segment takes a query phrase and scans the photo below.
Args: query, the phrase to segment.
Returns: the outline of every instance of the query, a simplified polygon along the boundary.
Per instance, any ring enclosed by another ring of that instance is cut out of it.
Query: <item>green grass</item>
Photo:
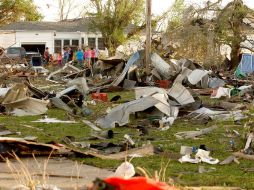
[[[138,123],[149,128],[150,135],[154,140],[150,142],[154,145],[162,147],[166,153],[163,155],[158,155],[142,158],[133,158],[132,163],[137,167],[145,168],[152,176],[157,169],[157,171],[165,167],[168,161],[170,161],[166,172],[166,176],[173,179],[177,185],[188,186],[234,186],[249,189],[254,189],[254,173],[245,173],[244,169],[250,168],[254,167],[253,161],[241,159],[239,165],[234,163],[222,166],[220,165],[196,164],[191,164],[187,163],[183,164],[179,163],[174,155],[178,155],[181,145],[192,146],[197,146],[204,144],[212,151],[211,156],[223,160],[231,155],[229,139],[234,139],[238,151],[243,148],[245,142],[244,135],[246,131],[243,126],[246,122],[254,120],[253,118],[243,121],[241,125],[234,125],[233,121],[217,122],[219,121],[210,121],[207,125],[203,125],[181,118],[177,119],[171,128],[167,131],[160,131],[153,127],[148,126],[145,116],[144,121],[132,120],[128,127],[120,127],[113,129],[116,134],[114,139],[105,141],[117,143],[122,142],[124,134],[128,133],[132,135],[134,140],[139,146],[148,142],[140,137],[139,138],[138,131],[130,124]],[[23,137],[30,135],[37,136],[39,142],[43,142],[56,141],[62,143],[61,140],[66,136],[73,136],[77,139],[90,137],[91,129],[80,121],[76,124],[51,124],[33,123],[32,121],[39,119],[41,116],[18,117],[8,116],[0,116],[0,123],[6,126],[8,129],[21,132],[20,136],[14,135],[12,136]],[[200,129],[208,127],[216,124],[219,127],[210,134],[201,137],[197,139],[179,140],[174,136],[176,132]],[[77,158],[77,160],[90,165],[114,170],[122,161],[108,160],[103,160],[96,158],[87,158],[83,159]],[[95,106],[88,106],[94,111],[91,116],[84,118],[92,121],[105,114],[106,109],[115,105],[111,103],[99,103]],[[64,111],[56,109],[51,109],[47,112],[47,116],[65,120],[69,119]],[[134,99],[134,93],[130,91],[125,92],[109,93],[109,98],[119,94],[122,96],[121,102],[128,100]],[[241,137],[226,137],[226,129],[236,130],[241,133]],[[199,174],[198,169],[199,165],[203,166],[207,169],[214,167],[215,171],[208,173]],[[23,125],[28,125],[44,130],[40,131],[24,127]],[[201,100],[209,102],[207,97]],[[253,107],[249,112],[254,113]],[[92,144],[100,141],[91,141]],[[213,100],[215,105],[218,100]]]

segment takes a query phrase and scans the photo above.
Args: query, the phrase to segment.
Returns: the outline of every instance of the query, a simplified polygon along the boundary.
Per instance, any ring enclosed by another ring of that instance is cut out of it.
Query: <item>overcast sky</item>
[[[58,0],[34,0],[35,3],[38,7],[40,11],[44,16],[44,20],[47,21],[53,21],[57,20],[58,16],[57,17],[58,13]],[[167,10],[171,6],[174,1],[175,0],[152,0],[152,10],[153,14],[158,15],[162,13]],[[244,3],[250,7],[250,8],[254,8],[254,0],[244,0]],[[70,17],[75,18],[78,16],[79,12],[74,10],[70,16]],[[203,0],[186,0],[186,2],[194,2],[200,4],[202,4]],[[74,3],[80,4],[85,2],[85,0],[73,0],[76,2]],[[223,4],[224,3],[225,4],[231,0],[224,0]]]

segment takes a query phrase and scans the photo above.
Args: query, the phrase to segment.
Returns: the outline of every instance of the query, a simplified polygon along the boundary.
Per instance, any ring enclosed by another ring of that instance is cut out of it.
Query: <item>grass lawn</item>
[[[243,125],[247,122],[254,120],[250,116],[248,120],[242,121],[240,125],[235,125],[233,121],[211,121],[207,124],[203,125],[181,118],[177,119],[171,128],[166,131],[160,131],[155,128],[149,128],[149,137],[152,137],[151,144],[162,147],[165,152],[165,155],[158,155],[142,158],[134,158],[132,162],[134,166],[144,168],[153,177],[155,172],[161,169],[166,169],[166,177],[172,179],[176,185],[187,186],[229,186],[240,187],[248,189],[254,189],[254,173],[243,171],[246,169],[254,167],[253,161],[245,160],[240,160],[240,164],[233,163],[229,165],[192,164],[188,163],[182,164],[178,162],[174,155],[179,153],[181,145],[192,146],[197,146],[204,144],[212,151],[211,156],[217,158],[221,161],[231,155],[229,140],[234,139],[237,150],[243,149],[245,142],[244,134],[247,132]],[[37,136],[39,142],[43,142],[56,141],[61,143],[61,139],[67,136],[74,136],[76,139],[90,137],[91,129],[80,121],[76,124],[55,124],[33,123],[32,121],[39,119],[41,116],[18,117],[8,116],[0,116],[0,123],[6,126],[8,129],[21,132],[21,135],[13,135],[17,137]],[[180,140],[176,139],[174,135],[176,132],[200,129],[208,127],[216,124],[218,128],[208,135],[203,136],[198,139]],[[122,141],[125,133],[132,134],[134,140],[140,145],[147,143],[147,140],[142,139],[138,134],[137,130],[131,126],[119,127],[113,129],[116,134],[114,138],[106,141],[118,143]],[[77,159],[86,164],[109,169],[114,169],[122,162],[113,160],[103,160],[96,158]],[[115,105],[109,103],[99,103],[95,106],[88,106],[93,110],[93,114],[85,119],[92,121],[104,114],[107,108]],[[56,109],[49,109],[47,116],[65,120],[69,120],[64,111]],[[119,93],[122,97],[121,102],[134,99],[134,94],[131,90],[126,92],[109,93],[110,98]],[[239,137],[226,137],[226,129],[236,130],[242,135]],[[212,172],[199,174],[198,170],[199,166],[203,166],[207,169],[215,168]],[[131,123],[137,123],[140,125],[146,125],[145,122],[141,122],[133,119]],[[43,130],[42,131],[31,128],[24,127],[24,125],[29,125]],[[203,101],[212,101],[207,98],[203,98]],[[93,143],[100,141],[91,141]]]

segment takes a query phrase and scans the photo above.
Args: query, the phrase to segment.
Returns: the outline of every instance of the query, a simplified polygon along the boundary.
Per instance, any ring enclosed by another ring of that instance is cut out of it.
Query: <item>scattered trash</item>
[[[203,146],[199,146],[201,147],[195,151],[194,150],[192,147],[182,146],[181,149],[180,153],[183,155],[178,161],[181,163],[191,163],[196,164],[202,162],[204,162],[210,164],[215,164],[219,163],[219,160],[217,159],[215,159],[209,156],[210,152],[202,149],[200,148]],[[192,152],[193,153],[196,153],[194,158],[191,157]],[[205,149],[204,146],[203,148]]]
[[[31,122],[42,123],[66,123],[73,124],[77,122],[73,121],[67,121],[59,120],[55,118],[51,118],[45,117],[47,118],[36,120],[38,121],[33,121]]]
[[[130,163],[126,161],[123,163],[116,169],[115,174],[116,177],[121,177],[125,179],[129,179],[135,175],[135,171],[134,166]]]
[[[213,172],[216,171],[216,168],[212,168],[214,167],[207,169],[206,170],[204,166],[199,166],[198,169],[198,171],[200,174]]]
[[[92,99],[95,100],[99,100],[105,102],[109,101],[108,100],[108,96],[107,93],[93,93],[92,95]]]
[[[209,151],[201,150],[203,149],[198,149],[198,150],[195,156],[196,158],[200,159],[201,162],[204,162],[210,164],[215,164],[219,163],[219,160],[217,159],[215,159],[209,156],[210,152]]]
[[[179,160],[180,163],[191,163],[196,164],[200,162],[201,161],[197,158],[191,158],[191,156],[189,155],[186,155],[182,156]]]
[[[238,164],[240,164],[240,163],[236,157],[234,156],[230,156],[223,161],[218,164],[222,165],[226,165],[231,163],[234,162]]]
[[[49,101],[42,100],[29,97],[26,95],[28,90],[28,88],[23,84],[15,84],[7,93],[4,98],[1,105],[5,106],[7,111],[12,114],[16,116],[35,115],[40,115],[46,113],[47,109],[47,104],[48,106]]]
[[[96,126],[91,122],[87,120],[82,120],[83,124],[84,123],[93,129],[93,130],[101,132],[99,131],[103,131],[101,129]]]
[[[132,139],[128,134],[125,134],[124,137],[132,147],[133,145],[134,147],[135,143]]]
[[[175,134],[176,137],[180,139],[184,139],[195,138],[200,136],[205,135],[210,133],[217,128],[217,126],[214,126],[207,128],[199,130],[200,131],[193,131],[179,132]]]
[[[251,145],[254,139],[254,131],[252,132],[248,135],[248,136],[244,149],[244,153],[246,154],[250,154],[250,151],[249,150],[251,149]],[[252,151],[253,153],[253,150]]]
[[[0,152],[3,156],[4,154],[8,155],[8,152],[19,152],[19,154],[24,155],[30,155],[38,153],[38,154],[45,155],[49,155],[52,151],[56,151],[59,150],[59,147],[51,144],[46,144],[29,141],[26,140],[22,138],[3,137],[0,137],[0,141],[1,145],[0,148]]]
[[[110,178],[103,180],[97,180],[99,186],[101,182],[108,187],[116,187],[122,190],[127,189],[143,189],[140,187],[148,187],[152,189],[177,189],[160,182],[140,177],[134,179],[135,171],[134,166],[127,161],[127,157],[136,158],[154,155],[163,149],[157,149],[150,143],[155,139],[151,136],[153,126],[160,133],[173,128],[176,119],[185,119],[200,125],[206,125],[210,120],[219,121],[231,121],[239,125],[250,116],[244,110],[248,108],[247,102],[253,103],[254,93],[253,82],[246,61],[250,57],[244,54],[241,63],[235,73],[236,79],[225,72],[205,70],[201,65],[187,59],[176,60],[172,59],[164,59],[155,53],[151,53],[151,72],[148,76],[144,71],[145,55],[143,50],[135,53],[126,61],[121,55],[96,61],[91,68],[80,69],[74,66],[76,61],[67,62],[63,67],[52,72],[51,68],[46,69],[41,65],[42,61],[39,57],[34,57],[31,61],[31,71],[14,63],[4,66],[5,72],[0,77],[8,77],[8,72],[12,76],[18,77],[18,82],[3,83],[0,89],[0,114],[11,114],[15,116],[38,115],[45,115],[48,109],[56,108],[61,109],[69,119],[63,120],[45,117],[31,122],[36,123],[58,123],[75,124],[82,121],[84,127],[88,126],[91,130],[88,137],[75,137],[72,133],[60,138],[63,145],[56,142],[49,144],[39,143],[38,136],[29,135],[22,138],[13,138],[4,136],[22,134],[0,126],[0,153],[6,155],[10,152],[17,152],[23,155],[50,155],[52,151],[57,155],[69,155],[81,157],[94,157],[102,159],[125,160],[117,169],[115,173],[116,178]],[[195,146],[181,146],[179,162],[197,164],[203,162],[213,165],[217,164],[226,165],[234,162],[239,164],[238,158],[254,160],[254,151],[252,146],[254,138],[254,134],[252,130],[248,135],[244,149],[240,152],[235,152],[219,164],[219,160],[210,156],[210,150],[205,145]],[[180,140],[187,139],[204,138],[219,127],[208,125],[212,127],[193,129],[176,133],[175,137]],[[240,129],[229,129],[224,136],[228,139],[222,141],[231,147],[229,151],[236,151],[239,143],[236,139],[242,136]],[[122,139],[118,144],[117,134],[111,129],[120,126],[127,126],[136,130],[136,134],[120,132]],[[39,76],[43,79],[57,84],[53,85],[38,83],[38,88],[31,84],[29,78],[33,76]],[[200,174],[217,171],[215,168],[206,168],[201,165],[197,168]],[[135,98],[128,100],[120,93],[124,89],[126,93],[135,91]],[[19,125],[42,134],[46,130],[24,124]],[[38,186],[37,189],[59,189],[55,186]],[[217,100],[209,101],[209,99],[222,99],[223,101]],[[92,140],[102,140],[93,144]],[[146,140],[141,146],[140,140]],[[131,122],[134,117],[138,122]],[[113,98],[111,92],[115,92]]]

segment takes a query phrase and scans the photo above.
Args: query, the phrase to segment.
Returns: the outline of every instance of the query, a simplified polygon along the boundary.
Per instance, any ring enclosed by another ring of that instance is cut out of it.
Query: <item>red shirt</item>
[[[46,50],[44,53],[44,57],[45,59],[49,58],[49,52]]]
[[[91,50],[91,58],[95,58],[95,54],[96,54],[95,50]]]

